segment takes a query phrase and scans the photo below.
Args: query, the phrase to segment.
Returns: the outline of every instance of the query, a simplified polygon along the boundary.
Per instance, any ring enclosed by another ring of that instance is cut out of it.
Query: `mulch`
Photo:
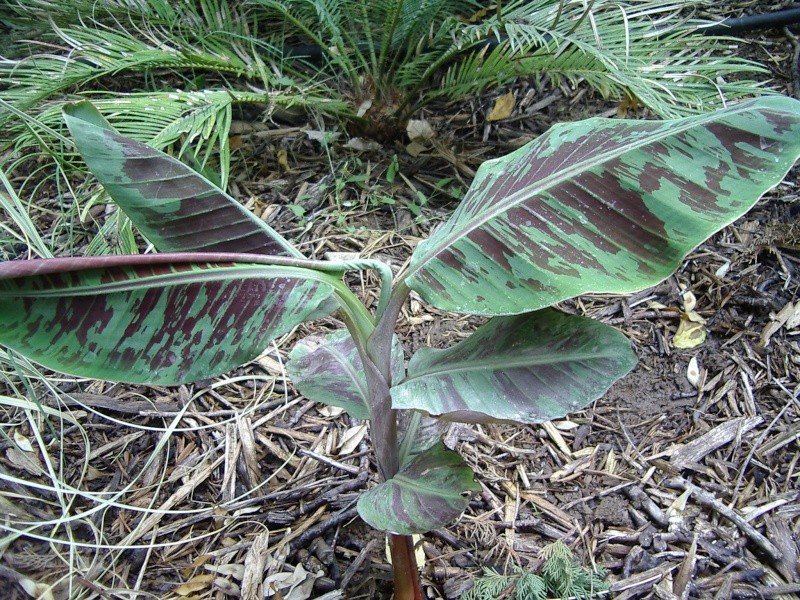
[[[588,296],[558,306],[564,311],[591,316],[622,329],[632,340],[640,361],[636,369],[587,410],[541,426],[453,425],[446,437],[474,469],[483,488],[457,523],[424,536],[418,547],[424,554],[423,580],[430,598],[458,598],[484,568],[537,567],[540,548],[558,539],[568,544],[583,564],[605,568],[614,598],[793,598],[800,594],[800,245],[798,169],[745,216],[696,249],[674,275],[660,285],[631,296]],[[226,379],[176,388],[123,385],[58,378],[58,388],[72,399],[59,407],[81,425],[62,420],[58,430],[43,430],[43,440],[66,483],[93,494],[76,494],[66,511],[77,518],[52,534],[83,543],[71,556],[65,546],[46,541],[42,527],[4,547],[0,577],[61,583],[54,597],[247,598],[265,573],[281,598],[377,598],[387,594],[391,577],[383,538],[361,523],[354,507],[359,492],[377,482],[366,428],[345,414],[303,399],[286,379],[284,363],[295,339],[342,326],[333,318],[302,326]],[[434,142],[415,158],[399,147],[358,150],[335,147],[328,157],[303,125],[264,128],[241,122],[235,142],[246,165],[232,183],[236,194],[315,258],[330,252],[356,252],[400,268],[420,240],[450,213],[480,162],[518,147],[557,121],[618,111],[584,90],[523,80],[513,86],[458,104],[428,108],[423,116],[438,134]],[[57,494],[27,486],[44,461],[22,456],[10,442],[2,442],[1,467],[20,481],[4,481],[0,513],[39,523],[64,517]],[[469,334],[477,319],[434,311],[413,298],[402,311],[399,332],[409,354],[423,344],[445,347]],[[771,85],[800,98],[799,39],[789,30],[760,33],[751,52],[773,71]],[[707,340],[694,348],[675,348],[676,332],[690,311],[702,318]],[[511,89],[517,101],[513,117],[493,124],[484,118],[496,97]],[[368,302],[376,281],[351,280]],[[93,577],[69,578],[69,565],[89,566]],[[390,185],[384,175],[394,155],[400,173]],[[55,396],[41,391],[40,401],[53,404]],[[760,9],[750,1],[738,13]],[[20,432],[31,432],[26,423],[13,423]],[[6,598],[26,597],[15,587]],[[119,593],[102,592],[95,580]]]

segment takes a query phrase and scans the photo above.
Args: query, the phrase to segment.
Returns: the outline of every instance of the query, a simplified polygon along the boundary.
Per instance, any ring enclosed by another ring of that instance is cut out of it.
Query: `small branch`
[[[326,465],[346,472],[352,475],[358,475],[362,472],[360,468],[352,465],[348,465],[306,449],[301,449],[297,452],[301,455],[306,456]]]
[[[354,506],[350,508],[334,514],[329,518],[322,521],[310,527],[291,543],[293,550],[306,547],[311,541],[320,536],[326,531],[344,522],[348,521],[357,517],[358,513],[357,508]]]
[[[737,526],[744,534],[775,562],[782,560],[782,554],[778,548],[732,509],[725,505],[711,494],[679,477],[675,477],[664,481],[664,486],[674,489],[689,490],[696,501],[702,506],[710,508]]]
[[[373,538],[367,544],[359,553],[355,560],[349,565],[341,579],[338,587],[342,590],[346,590],[352,578],[359,570],[375,548],[377,544],[377,540]]]
[[[662,528],[666,528],[669,524],[669,520],[667,516],[661,509],[644,491],[641,487],[635,485],[624,488],[624,492],[631,501],[638,502],[641,507],[650,517],[654,521]]]

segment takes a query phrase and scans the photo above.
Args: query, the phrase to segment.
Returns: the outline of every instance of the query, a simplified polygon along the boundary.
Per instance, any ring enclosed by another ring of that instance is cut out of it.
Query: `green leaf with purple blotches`
[[[446,310],[491,315],[514,314],[535,310],[586,293],[629,293],[654,285],[669,276],[693,248],[747,211],[768,190],[781,181],[800,154],[800,101],[775,95],[750,101],[708,114],[670,121],[642,121],[594,118],[578,122],[558,124],[532,142],[507,156],[484,163],[453,216],[415,250],[404,282],[432,304]]]
[[[393,408],[422,410],[450,421],[538,423],[554,419],[583,408],[606,392],[611,385],[634,367],[637,360],[627,337],[615,329],[591,319],[564,314],[551,308],[521,315],[493,318],[467,338],[444,350],[423,347],[411,357],[406,379],[391,388]]]
[[[300,253],[268,225],[207,179],[178,160],[145,144],[119,134],[87,100],[65,106],[64,117],[78,149],[92,173],[100,182],[112,198],[150,242],[161,252],[196,251],[234,252],[301,257]]]
[[[379,530],[406,535],[426,532],[444,525],[459,517],[466,508],[472,494],[481,490],[480,485],[476,482],[472,471],[459,454],[446,448],[442,442],[438,442],[403,465],[395,476],[361,495],[357,505],[359,513],[366,522]]]
[[[318,402],[343,408],[354,418],[369,419],[367,380],[362,361],[352,337],[346,329],[322,335],[313,335],[302,339],[294,347],[290,354],[286,369],[295,387],[307,398]],[[403,350],[398,338],[393,335],[392,362],[393,378],[400,379],[403,374]]]
[[[214,255],[197,253],[67,258],[0,263],[0,342],[52,369],[81,376],[118,381],[169,385],[214,377],[257,357],[273,338],[290,330],[301,322],[330,314],[336,279],[332,276],[304,268],[214,260]],[[247,255],[238,255],[245,262]]]

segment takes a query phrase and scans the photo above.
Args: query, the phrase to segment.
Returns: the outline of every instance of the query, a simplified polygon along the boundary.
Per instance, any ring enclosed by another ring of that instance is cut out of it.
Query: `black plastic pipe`
[[[800,8],[790,8],[771,12],[735,18],[728,18],[715,25],[703,29],[703,33],[709,35],[720,35],[733,34],[760,29],[783,27],[800,23]]]

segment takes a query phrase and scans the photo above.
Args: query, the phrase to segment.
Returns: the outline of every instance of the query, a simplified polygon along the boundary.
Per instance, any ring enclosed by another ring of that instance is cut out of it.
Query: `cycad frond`
[[[273,57],[281,55],[267,44],[247,35],[248,27],[225,2],[203,0],[191,12],[181,3],[178,10],[161,0],[143,0],[123,10],[123,0],[105,0],[92,12],[98,19],[84,18],[81,25],[61,26],[51,20],[52,41],[42,53],[38,42],[29,45],[30,56],[16,60],[0,58],[0,100],[13,110],[0,111],[0,125],[5,129],[0,147],[12,144],[20,156],[30,156],[36,149],[54,142],[48,130],[62,130],[61,106],[72,92],[89,94],[100,109],[112,115],[111,121],[125,134],[162,148],[179,141],[185,149],[190,146],[200,165],[207,163],[212,154],[218,154],[222,181],[226,181],[230,159],[228,136],[234,103],[259,103],[266,108],[297,105],[339,113],[347,106],[320,82],[296,90]],[[209,72],[218,83],[204,91],[165,91],[180,86],[191,87],[196,76]],[[146,79],[158,73],[163,90],[139,93],[135,90],[150,87]],[[35,116],[33,123],[18,119],[18,110]],[[120,94],[113,89],[124,76],[123,88],[133,93]],[[239,84],[225,89],[223,76]],[[133,7],[138,7],[141,18],[135,21]],[[59,20],[68,21],[68,14],[56,14]],[[126,27],[118,26],[124,15]]]
[[[52,251],[44,241],[32,220],[23,202],[11,184],[2,168],[0,168],[0,207],[5,218],[0,222],[0,235],[7,236],[23,244],[31,253],[41,258],[49,258],[53,256]],[[0,260],[9,260],[16,257],[7,256],[0,251]]]
[[[6,80],[7,88],[3,93],[4,98],[22,109],[77,85],[85,85],[100,78],[127,72],[138,73],[152,69],[205,70],[256,79],[262,76],[265,71],[256,57],[244,60],[233,44],[220,44],[214,35],[205,36],[202,43],[190,44],[176,36],[170,37],[167,31],[138,30],[138,34],[127,30],[113,31],[98,23],[93,27],[53,28],[62,43],[63,52],[57,53],[41,53],[19,60],[5,60],[0,63],[0,75]]]
[[[55,96],[77,91],[112,94],[110,76],[127,76],[121,87],[128,92],[153,89],[154,74],[159,75],[157,86],[192,89],[198,75],[212,74],[212,89],[252,90],[254,86],[302,103],[303,96],[315,94],[307,106],[351,120],[364,101],[371,101],[374,121],[402,124],[420,105],[439,98],[454,99],[510,83],[517,77],[545,75],[576,85],[583,82],[613,100],[628,97],[667,117],[716,108],[730,100],[758,92],[758,86],[745,76],[761,69],[729,52],[727,39],[702,36],[702,24],[684,16],[703,0],[508,0],[496,6],[477,0],[253,0],[237,3],[215,0],[176,2],[167,0],[77,0],[69,5],[59,3],[39,44],[27,43],[28,58],[0,59],[0,98],[20,109],[37,106]],[[11,6],[14,23],[45,19],[48,0],[0,0]],[[194,117],[211,124],[219,113],[212,111]],[[192,127],[175,123],[184,134],[192,134]],[[0,115],[0,127],[14,117]]]
[[[678,11],[699,3],[695,1],[635,0],[624,3],[599,0],[589,4],[578,0],[533,0],[518,1],[508,4],[500,18],[493,15],[478,25],[464,25],[458,35],[463,44],[475,44],[476,40],[500,39],[492,51],[475,51],[450,67],[443,79],[440,94],[462,94],[510,81],[510,76],[547,74],[574,83],[585,82],[609,98],[634,97],[660,115],[670,117],[716,108],[730,100],[754,93],[758,86],[751,81],[725,82],[727,75],[763,71],[758,65],[722,52],[728,40],[703,36],[700,23],[681,17]],[[503,74],[492,79],[491,72]]]

